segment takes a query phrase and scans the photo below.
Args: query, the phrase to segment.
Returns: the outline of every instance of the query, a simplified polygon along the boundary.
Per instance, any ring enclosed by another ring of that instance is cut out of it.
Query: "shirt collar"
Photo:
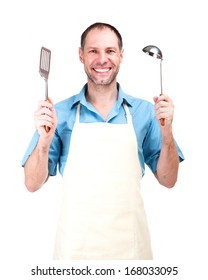
[[[126,105],[132,106],[132,97],[124,93],[119,83],[117,83],[118,93],[118,95],[117,106],[120,107],[124,101],[128,104]],[[87,106],[87,102],[86,100],[85,93],[87,88],[87,84],[85,84],[79,93],[79,94],[76,95],[73,101],[71,108],[76,104],[80,102],[82,105]]]

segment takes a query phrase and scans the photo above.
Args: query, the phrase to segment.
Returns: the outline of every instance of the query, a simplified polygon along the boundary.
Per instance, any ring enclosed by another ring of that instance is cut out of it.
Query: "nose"
[[[98,60],[100,64],[104,64],[107,60],[107,55],[105,51],[100,51],[97,58],[98,58]]]

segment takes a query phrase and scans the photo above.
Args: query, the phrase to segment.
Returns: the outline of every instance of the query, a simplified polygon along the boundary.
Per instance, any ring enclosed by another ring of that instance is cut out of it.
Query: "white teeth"
[[[108,69],[95,69],[96,72],[108,72],[110,70]]]

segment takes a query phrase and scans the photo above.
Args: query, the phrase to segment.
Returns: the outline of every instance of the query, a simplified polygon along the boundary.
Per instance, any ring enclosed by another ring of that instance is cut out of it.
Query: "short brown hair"
[[[90,31],[96,28],[101,29],[108,28],[115,33],[118,39],[118,43],[120,51],[122,49],[123,45],[122,37],[118,30],[113,26],[109,24],[100,22],[97,22],[91,25],[82,33],[81,38],[81,48],[84,49],[84,47],[87,35]]]

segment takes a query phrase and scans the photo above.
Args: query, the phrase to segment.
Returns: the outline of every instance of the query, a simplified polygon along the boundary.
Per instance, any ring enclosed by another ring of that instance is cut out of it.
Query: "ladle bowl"
[[[163,59],[161,50],[157,47],[153,45],[148,45],[150,46],[147,46],[143,48],[143,52],[147,53],[149,55],[162,60]]]
[[[163,92],[162,83],[162,62],[163,58],[161,50],[157,47],[153,45],[149,45],[147,46],[142,49],[144,53],[148,54],[149,55],[158,59],[160,59],[160,82],[161,88],[161,92],[160,96]],[[164,120],[165,119],[160,119],[160,123],[163,127],[165,122]]]

